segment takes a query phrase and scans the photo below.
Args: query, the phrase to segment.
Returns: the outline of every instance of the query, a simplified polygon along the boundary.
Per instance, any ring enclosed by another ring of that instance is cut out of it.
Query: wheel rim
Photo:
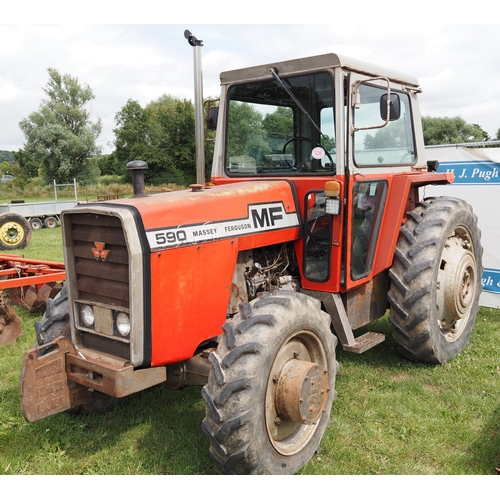
[[[317,428],[317,424],[326,409],[329,391],[328,382],[327,359],[324,348],[315,334],[309,331],[301,331],[292,335],[283,343],[276,356],[270,374],[266,394],[266,427],[268,436],[274,448],[283,455],[292,455],[298,452],[307,445]]]
[[[1,227],[0,234],[2,241],[6,244],[11,245],[15,245],[21,241],[24,237],[24,230],[21,225],[15,222],[8,222]]]
[[[439,329],[446,340],[452,342],[458,339],[464,331],[477,291],[477,281],[476,271],[477,267],[470,235],[467,229],[459,226],[448,238],[442,253],[438,274],[437,287],[437,320]]]

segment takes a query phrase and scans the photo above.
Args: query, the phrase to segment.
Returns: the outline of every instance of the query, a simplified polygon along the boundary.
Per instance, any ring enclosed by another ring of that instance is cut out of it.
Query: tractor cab
[[[407,204],[408,189],[394,189],[404,174],[421,174],[426,170],[420,118],[415,96],[421,91],[415,78],[333,54],[317,56],[221,73],[222,90],[218,118],[217,135],[211,182],[217,184],[285,177],[293,185],[302,217],[304,238],[296,244],[296,252],[301,262],[303,288],[333,292],[346,291],[371,280],[381,270],[391,265],[393,244],[384,249],[378,242],[384,232],[385,214],[403,218],[404,209],[414,208]],[[332,181],[337,182],[336,196],[325,196],[325,185]],[[400,226],[390,222],[391,240],[396,238]],[[410,195],[416,200],[418,193],[414,189]]]

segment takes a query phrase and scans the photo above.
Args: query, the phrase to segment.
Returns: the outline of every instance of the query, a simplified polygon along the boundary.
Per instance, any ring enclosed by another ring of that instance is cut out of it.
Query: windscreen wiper
[[[310,121],[314,127],[315,127],[322,137],[326,139],[326,136],[324,135],[319,127],[306,110],[298,99],[294,94],[289,86],[284,83],[278,75],[276,68],[271,67],[269,71],[278,83],[287,93]]]

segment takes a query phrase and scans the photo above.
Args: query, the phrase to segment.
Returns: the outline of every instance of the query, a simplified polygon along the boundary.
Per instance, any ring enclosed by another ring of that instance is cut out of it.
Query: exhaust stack
[[[185,30],[184,35],[190,45],[193,46],[194,68],[194,90],[195,94],[194,99],[195,123],[196,164],[197,178],[197,184],[205,187],[205,169],[204,146],[203,108],[202,72],[201,65],[201,48],[203,45],[203,41],[196,38],[189,30]]]

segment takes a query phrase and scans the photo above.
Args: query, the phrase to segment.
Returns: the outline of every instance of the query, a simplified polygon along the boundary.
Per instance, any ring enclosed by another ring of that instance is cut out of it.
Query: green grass
[[[500,464],[500,310],[481,308],[470,343],[461,355],[444,365],[432,366],[410,362],[400,356],[390,336],[390,326],[385,318],[370,326],[388,335],[384,343],[361,355],[337,350],[337,356],[341,366],[337,381],[338,396],[333,406],[331,427],[327,430],[319,452],[300,473],[314,475],[492,475]],[[190,388],[174,393],[159,386],[124,399],[105,412],[84,416],[59,414],[34,423],[26,423],[19,409],[19,379],[24,351],[35,344],[34,324],[41,316],[17,309],[23,320],[23,334],[14,345],[0,347],[0,474],[93,474],[112,475],[131,474],[194,475],[221,474],[208,455],[209,442],[200,429],[205,407],[199,388]],[[58,261],[62,259],[60,228],[54,230],[44,229],[34,232],[32,242],[21,253],[27,257]]]

